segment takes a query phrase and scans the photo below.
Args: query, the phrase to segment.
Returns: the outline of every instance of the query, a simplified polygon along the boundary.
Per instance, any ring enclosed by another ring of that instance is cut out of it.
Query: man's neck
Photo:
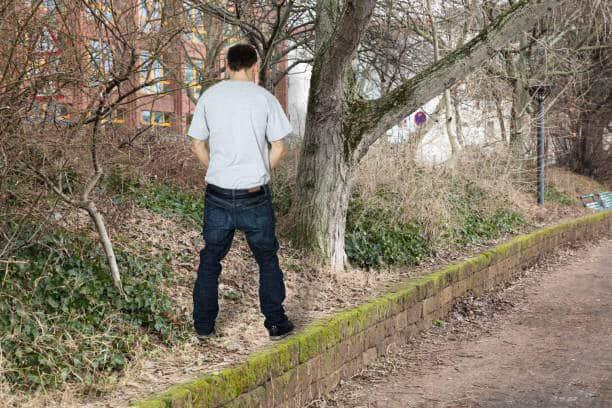
[[[229,74],[229,78],[233,80],[251,82],[253,82],[253,79],[249,78],[249,77],[246,72],[247,71],[237,71],[239,72],[230,71]]]

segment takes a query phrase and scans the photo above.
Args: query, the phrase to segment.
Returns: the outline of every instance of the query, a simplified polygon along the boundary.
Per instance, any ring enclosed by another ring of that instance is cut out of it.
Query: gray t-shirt
[[[262,185],[270,181],[269,156],[269,143],[279,140],[291,133],[292,127],[279,102],[273,94],[253,82],[234,80],[224,80],[206,90],[199,99],[187,134],[195,139],[209,140],[210,154],[210,162],[206,177],[207,183],[230,189],[244,189]]]

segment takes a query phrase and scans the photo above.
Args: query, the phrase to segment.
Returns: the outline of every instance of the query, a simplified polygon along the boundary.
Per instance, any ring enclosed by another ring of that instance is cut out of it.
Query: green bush
[[[127,299],[120,296],[113,286],[105,257],[91,241],[61,233],[48,234],[37,242],[21,249],[16,258],[18,263],[9,264],[0,288],[0,346],[4,360],[4,378],[17,388],[30,389],[41,387],[56,387],[65,382],[78,382],[93,384],[99,374],[120,370],[133,358],[138,349],[150,347],[154,341],[171,344],[182,334],[186,324],[174,314],[170,299],[159,288],[170,272],[166,260],[137,258],[119,250],[117,255]]]
[[[553,202],[561,205],[568,206],[575,204],[576,202],[571,196],[558,190],[554,186],[550,185],[545,187],[544,196],[545,201]]]
[[[273,203],[277,216],[283,216],[288,214],[292,204],[293,200],[292,192],[290,186],[286,184],[275,183],[271,184],[272,198]]]
[[[166,217],[177,216],[199,223],[203,221],[203,215],[204,199],[203,195],[195,194],[190,191],[186,191],[170,186],[153,183],[148,183],[143,185],[134,197],[137,205],[153,212],[161,214]]]
[[[192,191],[178,188],[173,186],[152,182],[141,182],[128,178],[121,174],[119,170],[114,170],[107,179],[106,184],[108,191],[114,194],[113,200],[118,203],[126,199],[133,200],[136,205],[152,212],[160,214],[166,217],[177,217],[197,223],[201,223],[203,219],[203,213],[204,199],[203,194],[198,194]]]
[[[272,199],[275,211],[278,216],[283,216],[288,214],[291,208],[293,201],[293,190],[295,183],[294,178],[290,175],[287,163],[285,160],[281,165],[281,166],[275,169],[270,185],[272,195]]]
[[[498,195],[493,195],[467,180],[462,180],[456,177],[450,177],[452,200],[448,200],[452,203],[453,225],[443,237],[458,246],[486,241],[497,237],[503,233],[513,232],[518,227],[526,222],[520,213],[507,208],[510,204],[504,196]]]
[[[369,206],[359,200],[351,201],[347,217],[346,246],[347,256],[351,262],[362,267],[376,267],[384,264],[391,265],[395,264],[399,265],[416,264],[430,254],[430,247],[428,242],[417,225],[412,223],[397,222],[398,217],[394,217],[389,211],[378,207]]]
[[[473,243],[494,238],[503,233],[514,231],[516,227],[523,225],[525,222],[521,214],[510,210],[501,209],[490,215],[481,215],[477,210],[469,213],[465,214],[458,234],[457,243],[462,244]]]

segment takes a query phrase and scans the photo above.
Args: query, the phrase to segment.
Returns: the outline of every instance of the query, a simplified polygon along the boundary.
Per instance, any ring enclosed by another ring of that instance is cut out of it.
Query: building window
[[[186,62],[184,68],[184,83],[187,88],[188,92],[193,92],[197,96],[199,96],[202,87],[204,62],[200,59],[192,59]]]
[[[124,124],[126,119],[127,113],[124,109],[117,109],[113,111],[112,110],[111,117],[112,123],[119,124]]]
[[[151,126],[164,127],[168,127],[172,126],[173,122],[172,113],[168,112],[154,111],[145,111],[147,110],[141,112],[141,124]]]
[[[100,19],[108,21],[113,21],[112,4],[112,0],[87,0],[87,17],[91,20]]]
[[[226,59],[224,55],[221,55],[219,58],[219,73],[220,73],[222,78],[226,77],[227,75],[226,71],[227,71]]]
[[[55,120],[58,122],[64,123],[69,122],[72,118],[72,116],[67,106],[65,105],[59,104],[55,106]]]
[[[188,30],[188,36],[192,41],[197,42],[202,42],[207,33],[204,23],[204,16],[203,12],[199,9],[193,6],[187,2],[183,2],[183,8],[185,12],[186,18],[188,25],[187,32]]]
[[[60,67],[61,59],[54,55],[46,55],[35,58],[32,62],[31,70],[28,73],[28,77],[33,81],[32,83],[36,89],[36,96],[48,96],[55,95],[58,91],[56,81],[53,80],[54,76],[60,71]]]
[[[47,29],[43,28],[40,33],[36,46],[35,51],[38,52],[53,52],[58,50],[53,39],[51,35]]]
[[[108,123],[110,120],[110,123],[115,124],[123,124],[125,123],[126,113],[125,109],[113,109],[107,116],[101,120],[101,123]]]
[[[142,111],[141,114],[141,124],[146,125],[150,125],[151,123],[151,111]]]
[[[229,24],[228,25],[227,23],[223,25],[223,34],[226,39],[227,44],[230,46],[234,45],[236,43],[240,42],[240,35],[238,29],[235,25]]]
[[[90,84],[93,86],[99,83],[109,76],[113,63],[113,58],[111,48],[107,42],[100,40],[90,40],[88,46],[87,51],[89,55],[89,66]]]
[[[39,3],[42,10],[47,13],[51,13],[55,11],[57,7],[57,2],[58,4],[59,0],[43,0],[41,4],[36,0],[31,0],[30,3],[31,6],[37,6]]]
[[[50,75],[58,73],[60,68],[61,60],[60,56],[52,55],[45,55],[36,57],[32,61],[32,67],[30,71],[30,76],[36,77],[44,75]]]
[[[33,107],[33,116],[36,121],[41,121],[47,123],[54,122],[60,124],[69,124],[72,118],[69,108],[65,105],[61,104],[57,104],[53,102],[42,102],[38,103],[35,103]]]
[[[140,24],[143,29],[148,32],[152,32],[159,31],[161,27],[162,13],[162,0],[139,0],[139,6]]]
[[[166,91],[169,81],[164,78],[164,68],[159,59],[151,57],[148,52],[141,52],[141,60],[140,75],[142,83],[151,83],[143,88],[148,94],[162,93]]]

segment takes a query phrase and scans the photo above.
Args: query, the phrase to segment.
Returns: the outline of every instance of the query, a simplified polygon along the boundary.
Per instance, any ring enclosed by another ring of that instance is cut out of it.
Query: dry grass
[[[559,191],[574,197],[581,195],[602,191],[606,191],[606,187],[597,181],[589,177],[580,175],[560,167],[552,166],[547,169],[546,174],[547,182],[555,186]]]
[[[462,189],[472,187],[483,192],[486,198],[479,203],[479,210],[483,213],[492,213],[498,208],[521,202],[528,191],[527,178],[530,170],[522,169],[522,163],[515,162],[507,150],[503,149],[485,151],[481,149],[466,149],[456,159],[437,165],[424,164],[409,159],[411,147],[405,144],[393,144],[380,141],[371,150],[367,157],[358,167],[355,174],[355,191],[362,197],[374,200],[377,204],[397,209],[398,214],[405,220],[418,220],[425,230],[429,237],[435,237],[456,223],[456,215],[454,211],[462,197]],[[393,194],[379,194],[382,190]]]

